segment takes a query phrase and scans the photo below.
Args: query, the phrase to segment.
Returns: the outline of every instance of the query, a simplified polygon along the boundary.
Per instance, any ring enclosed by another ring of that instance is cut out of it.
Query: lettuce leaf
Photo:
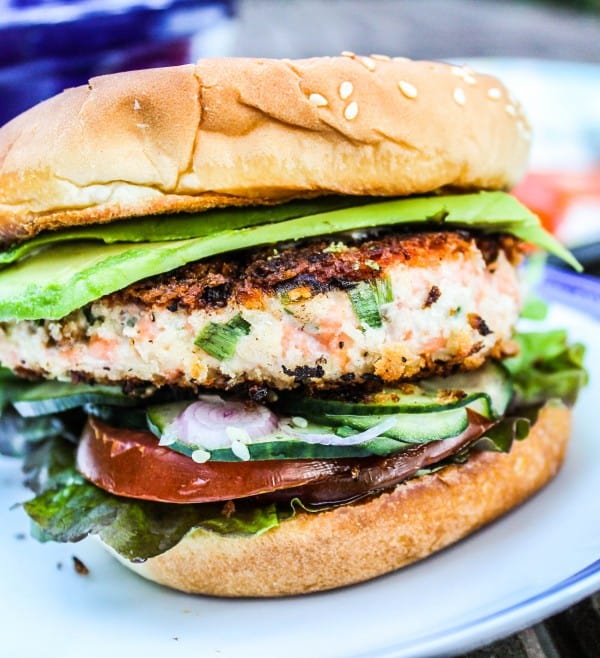
[[[515,337],[520,349],[519,354],[503,362],[511,374],[514,388],[514,397],[510,408],[515,409],[543,404],[546,400],[557,399],[568,405],[573,405],[577,398],[579,391],[588,381],[588,376],[584,366],[585,347],[580,343],[569,344],[565,330],[554,330],[545,332],[518,333]]]

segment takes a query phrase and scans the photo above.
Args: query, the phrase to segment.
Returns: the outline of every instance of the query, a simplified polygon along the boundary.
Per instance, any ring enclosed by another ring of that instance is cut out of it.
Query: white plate
[[[591,381],[578,402],[572,446],[563,469],[549,486],[519,509],[458,544],[418,564],[372,582],[329,593],[277,600],[219,600],[176,593],[139,579],[107,555],[93,540],[73,545],[41,544],[19,535],[29,529],[23,510],[8,507],[29,496],[19,485],[18,463],[5,459],[0,461],[0,655],[16,658],[138,656],[157,658],[184,656],[254,657],[380,656],[438,656],[465,651],[511,633],[561,609],[600,588],[600,442],[598,438],[598,404],[600,400],[600,323],[563,307],[554,306],[548,324],[568,327],[572,338],[587,342]],[[75,574],[71,556],[76,555],[91,569],[88,577]]]

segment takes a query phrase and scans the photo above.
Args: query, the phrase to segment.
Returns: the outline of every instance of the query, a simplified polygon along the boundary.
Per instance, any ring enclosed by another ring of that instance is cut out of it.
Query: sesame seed
[[[308,420],[302,417],[296,416],[292,418],[292,423],[297,427],[302,428],[306,428],[308,425]]]
[[[320,94],[316,93],[311,93],[309,97],[309,102],[314,105],[318,107],[324,107],[328,105],[328,102],[326,98]]]
[[[515,117],[517,113],[516,110],[514,106],[510,104],[507,104],[505,107],[506,112],[511,116]]]
[[[465,74],[463,69],[460,67],[456,66],[452,66],[451,69],[451,73],[456,76],[462,78]]]
[[[489,88],[487,94],[490,99],[494,100],[498,100],[502,97],[502,93],[500,89],[496,87]]]
[[[351,51],[342,51],[341,54],[341,56],[352,58],[356,57],[355,53]]]
[[[248,447],[243,443],[239,441],[233,441],[231,445],[231,449],[235,456],[237,456],[240,460],[245,461],[250,461],[250,453]]]
[[[361,63],[371,72],[375,71],[376,67],[376,63],[372,58],[366,57],[362,57],[361,59]]]
[[[466,102],[466,97],[465,93],[463,89],[459,87],[455,88],[453,93],[453,97],[456,103],[462,106],[464,106]]]
[[[371,54],[371,58],[375,60],[382,61],[389,61],[391,60],[390,56],[382,54]]]
[[[347,105],[344,111],[344,115],[347,120],[351,120],[355,119],[358,114],[358,107],[357,102],[353,101]]]
[[[398,83],[400,90],[404,96],[410,99],[413,99],[417,97],[417,90],[415,86],[408,82],[401,79]]]
[[[194,462],[199,463],[204,463],[210,459],[210,452],[202,449],[197,449],[192,452],[191,457]]]
[[[348,99],[353,92],[353,84],[349,81],[345,81],[340,84],[339,91],[340,99],[344,100]]]
[[[398,62],[406,62],[410,61],[410,59],[406,57],[402,57],[398,56],[400,57],[395,57],[394,56],[393,61]]]
[[[139,110],[141,109],[141,105],[138,99],[136,99],[134,100],[133,109],[135,110]]]
[[[477,78],[470,74],[463,75],[463,79],[467,84],[472,85],[476,85],[477,83]]]

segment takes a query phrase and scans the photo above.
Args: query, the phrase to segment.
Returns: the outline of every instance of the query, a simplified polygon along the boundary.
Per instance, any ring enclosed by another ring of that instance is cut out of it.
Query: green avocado
[[[402,224],[424,224],[423,228],[434,229],[444,226],[474,228],[488,232],[507,232],[554,253],[579,270],[580,266],[573,256],[542,228],[537,217],[510,195],[499,192],[482,192],[474,194],[421,197],[380,201],[347,207],[288,218],[277,217],[272,208],[264,209],[263,223],[257,225],[255,211],[250,212],[250,226],[240,227],[242,219],[230,210],[223,211],[224,219],[235,214],[238,222],[233,229],[229,220],[217,221],[218,214],[209,215],[210,233],[206,227],[206,213],[186,218],[189,235],[195,225],[203,236],[164,241],[165,232],[177,231],[156,219],[150,220],[163,228],[135,234],[162,238],[155,242],[114,242],[114,236],[120,232],[118,224],[91,228],[97,239],[82,239],[61,241],[59,232],[53,244],[40,245],[28,256],[0,271],[0,321],[19,320],[57,319],[86,304],[142,279],[175,269],[185,264],[215,255],[237,250],[347,231]],[[172,220],[172,227],[176,227],[180,220]],[[147,220],[138,220],[141,227]]]
[[[187,239],[206,236],[217,231],[228,230],[278,222],[360,204],[361,199],[337,196],[308,200],[294,201],[274,206],[230,208],[211,210],[196,214],[159,215],[122,220],[110,223],[76,227],[59,231],[51,231],[45,232],[26,242],[14,246],[0,254],[0,267],[16,262],[40,250],[57,243],[93,240],[108,244],[124,242],[136,243],[143,242],[154,242]]]

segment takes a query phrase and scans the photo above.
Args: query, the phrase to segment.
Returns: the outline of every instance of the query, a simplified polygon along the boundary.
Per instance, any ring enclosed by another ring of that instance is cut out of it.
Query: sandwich
[[[579,268],[579,264],[508,191],[525,169],[532,131],[520,105],[497,79],[449,64],[346,53],[339,57],[300,60],[210,59],[191,65],[102,76],[35,106],[0,129],[0,384],[4,443],[24,455],[25,480],[36,496],[23,504],[39,540],[74,541],[95,534],[119,560],[149,579],[184,591],[223,596],[275,596],[331,589],[387,573],[442,549],[523,502],[556,474],[564,458],[570,431],[570,409],[585,378],[582,345],[569,345],[563,332],[519,334],[515,328],[524,302],[518,269],[533,244]]]

